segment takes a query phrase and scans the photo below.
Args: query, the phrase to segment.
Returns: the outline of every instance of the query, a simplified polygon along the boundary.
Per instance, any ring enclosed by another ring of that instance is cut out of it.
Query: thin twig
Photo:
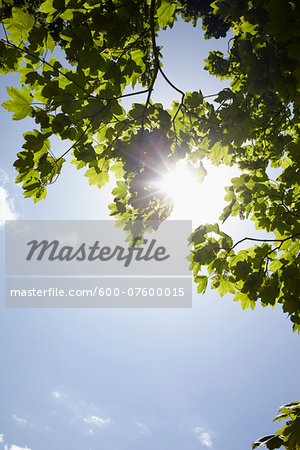
[[[14,44],[10,42],[6,42],[1,39],[3,43],[15,48],[22,52],[26,53],[30,56],[36,59],[46,65],[57,71],[61,76],[63,76],[69,81],[85,92],[89,97],[93,97],[80,85],[67,75],[62,72],[57,68],[52,65],[43,58],[39,57],[36,55],[30,52],[26,46],[25,45],[23,49],[21,49]]]
[[[5,27],[3,23],[2,24],[2,25],[6,39],[7,43],[10,44],[10,41],[9,43],[7,32]]]
[[[159,70],[161,74],[167,83],[175,90],[182,95],[183,99],[185,95],[185,93],[174,85],[168,78],[165,74],[162,68],[160,67],[159,66]]]
[[[220,93],[221,92],[218,93],[209,95],[203,96],[203,100],[205,98],[215,97],[219,95]]]
[[[242,239],[235,243],[227,253],[227,254],[231,252],[234,248],[240,244],[245,241],[266,242],[270,242],[274,243],[275,242],[280,242],[280,248],[282,244],[288,240],[292,239],[295,237],[300,236],[300,233],[297,233],[295,234],[283,239],[264,239],[252,238],[246,237]]]
[[[148,105],[150,100],[153,89],[157,76],[159,68],[159,63],[158,50],[156,45],[155,30],[154,16],[155,10],[155,0],[151,0],[150,11],[150,25],[151,37],[152,45],[154,56],[154,61],[155,65],[154,70],[154,74],[150,85],[148,94],[145,106],[146,109]]]
[[[156,79],[158,74],[159,66],[159,59],[157,45],[156,45],[154,16],[155,12],[155,0],[151,0],[150,11],[150,26],[152,46],[154,57],[154,72],[151,83],[149,87],[148,93],[143,113],[142,117],[141,130],[139,141],[138,157],[138,161],[140,164],[141,150],[141,143],[144,130],[145,119],[145,115],[149,104]]]

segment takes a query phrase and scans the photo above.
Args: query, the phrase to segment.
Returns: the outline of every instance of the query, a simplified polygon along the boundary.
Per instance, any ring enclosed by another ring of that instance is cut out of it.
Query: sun
[[[196,174],[196,168],[190,165],[186,165],[186,163],[181,160],[174,168],[170,169],[165,173],[161,182],[161,190],[165,192],[167,196],[171,197],[174,202],[179,203],[185,202],[192,192],[199,188],[199,184],[196,179],[195,172]]]
[[[207,159],[196,166],[189,165],[185,160],[181,160],[176,166],[171,169],[167,169],[160,182],[160,191],[165,192],[168,197],[172,199],[174,206],[170,219],[189,219],[196,223],[217,222],[225,204],[224,198],[225,194],[224,186],[229,186],[232,178],[240,174],[238,169],[226,166],[213,166]]]

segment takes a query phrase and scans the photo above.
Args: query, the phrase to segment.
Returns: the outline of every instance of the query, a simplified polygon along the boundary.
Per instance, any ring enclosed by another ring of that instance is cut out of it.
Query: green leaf
[[[102,188],[108,181],[109,183],[109,176],[107,172],[103,171],[102,171],[96,167],[91,167],[86,171],[85,176],[89,178],[89,184],[92,185],[96,185],[100,188]]]
[[[12,18],[4,19],[3,23],[7,30],[10,32],[9,37],[10,40],[27,40],[30,31],[33,27],[35,22],[33,15],[30,14],[17,7],[12,7]]]
[[[201,91],[197,92],[195,91],[191,93],[187,93],[185,97],[185,103],[189,108],[194,109],[198,107],[202,104],[203,104],[203,95]]]
[[[282,438],[280,436],[272,435],[268,435],[270,436],[265,436],[255,441],[252,445],[252,449],[255,449],[262,446],[267,446],[268,449],[271,450],[278,448],[280,448],[283,444],[284,443]]]
[[[237,261],[236,265],[233,268],[234,273],[236,277],[236,280],[245,280],[248,276],[251,271],[251,266],[248,261]]]
[[[255,35],[258,31],[258,25],[256,24],[248,23],[250,22],[246,21],[244,17],[242,15],[241,20],[240,31],[242,31],[242,33],[248,33],[252,35]]]
[[[125,174],[124,168],[123,167],[123,163],[120,161],[117,162],[111,166],[110,170],[115,173],[114,174],[116,179],[123,178]]]
[[[46,43],[47,50],[48,50],[52,53],[54,50],[55,46],[55,42],[51,35],[52,34],[48,34],[47,36]]]
[[[82,109],[82,113],[83,117],[91,117],[101,113],[106,107],[102,100],[98,99],[93,99]]]
[[[22,86],[21,91],[13,87],[7,87],[7,92],[12,98],[12,100],[8,100],[1,105],[10,112],[14,112],[12,119],[15,120],[20,120],[26,117],[31,115],[32,109],[31,105],[33,98],[29,90],[24,86]]]
[[[55,9],[53,6],[53,0],[47,0],[43,2],[42,3],[39,9],[40,9],[40,12],[47,14],[51,14],[55,13],[56,10]]]
[[[164,29],[168,26],[172,27],[174,20],[174,15],[176,8],[176,4],[174,1],[162,0],[161,5],[158,9],[157,12],[158,22],[159,26],[163,28]]]
[[[196,276],[194,279],[195,283],[199,284],[198,285],[197,288],[197,292],[200,293],[204,293],[206,291],[208,280],[207,276]]]
[[[243,310],[244,310],[250,307],[252,309],[254,309],[255,305],[255,301],[251,300],[247,294],[243,293],[240,291],[239,291],[235,294],[234,301],[242,303],[241,304],[241,306]]]
[[[236,289],[235,290],[235,285],[227,279],[221,278],[220,280],[220,284],[218,288],[218,292],[221,297],[222,297],[228,293],[229,292],[232,294],[234,294]]]
[[[112,194],[117,198],[122,198],[126,197],[128,188],[125,182],[121,181],[117,181],[117,187],[113,189]]]

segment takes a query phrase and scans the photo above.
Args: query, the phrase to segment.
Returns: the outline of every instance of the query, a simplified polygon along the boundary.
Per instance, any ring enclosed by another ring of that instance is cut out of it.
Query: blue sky
[[[299,399],[299,336],[292,333],[290,323],[279,307],[272,310],[258,306],[254,311],[243,311],[228,295],[221,300],[213,290],[199,297],[194,290],[192,309],[89,309],[74,310],[4,309],[3,226],[1,230],[1,260],[0,349],[1,361],[0,384],[0,449],[63,450],[180,450],[237,450],[250,448],[255,439],[276,429],[272,421],[278,407],[285,403]],[[35,205],[29,199],[23,199],[21,187],[14,185],[15,174],[12,166],[17,152],[22,147],[22,133],[33,128],[31,121],[13,122],[3,107],[0,111],[2,153],[0,179],[0,218],[41,219],[108,219],[107,204],[110,200],[111,185],[101,191],[88,185],[87,179],[71,165],[66,166],[61,178],[49,188],[47,199]],[[202,61],[212,44],[203,40],[201,31],[179,22],[173,30],[160,33],[158,44],[165,44],[165,73],[183,90],[202,90],[206,95],[217,92],[221,85],[202,72]],[[208,176],[195,197],[188,201],[197,206],[195,213],[180,209],[175,213],[192,219],[195,225],[206,219],[209,205],[218,205],[223,196],[221,183],[215,182],[232,174],[209,171]],[[227,226],[236,239],[254,233],[253,227],[243,222],[229,222]],[[160,81],[154,96],[164,102],[170,102],[174,94]],[[10,85],[11,77],[1,79],[1,103],[7,99],[5,85]],[[58,156],[68,144],[55,142],[53,149]],[[215,43],[222,48],[228,41]]]

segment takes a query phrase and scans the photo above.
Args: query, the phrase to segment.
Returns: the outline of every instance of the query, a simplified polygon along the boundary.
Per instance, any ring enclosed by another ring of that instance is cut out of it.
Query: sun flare
[[[179,162],[174,169],[168,170],[164,176],[161,184],[161,188],[173,201],[178,202],[186,201],[187,193],[191,193],[189,195],[196,189],[200,186],[196,179],[195,174],[195,168],[191,166],[186,166],[183,161]]]
[[[225,192],[224,188],[231,184],[230,179],[239,175],[238,170],[227,166],[213,166],[208,160],[204,160],[202,164],[198,167],[187,165],[185,161],[180,161],[175,168],[167,170],[160,184],[160,190],[172,199],[174,203],[174,208],[170,218],[177,219],[189,219],[199,223],[212,222],[217,221],[225,205],[224,198]]]

